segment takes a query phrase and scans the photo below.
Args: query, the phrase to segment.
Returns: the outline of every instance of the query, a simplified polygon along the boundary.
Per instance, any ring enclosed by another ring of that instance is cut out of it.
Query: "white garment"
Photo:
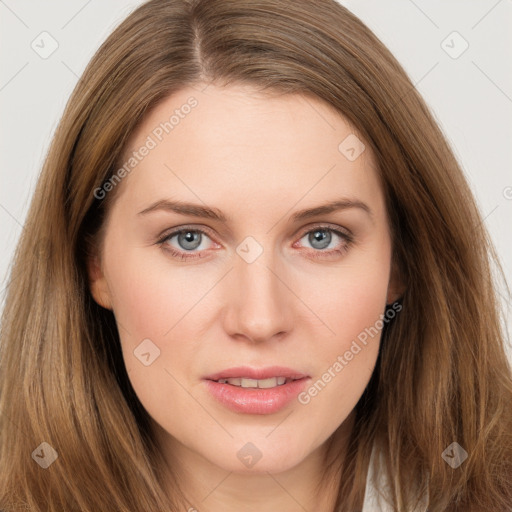
[[[389,501],[377,491],[376,485],[382,493],[386,493],[390,489],[388,477],[382,472],[378,476],[375,460],[376,447],[373,447],[367,477],[365,493],[362,512],[394,512],[390,497]],[[414,512],[427,512],[427,507],[428,495],[423,497],[422,503]],[[381,453],[380,458],[380,468],[384,467],[383,455]]]

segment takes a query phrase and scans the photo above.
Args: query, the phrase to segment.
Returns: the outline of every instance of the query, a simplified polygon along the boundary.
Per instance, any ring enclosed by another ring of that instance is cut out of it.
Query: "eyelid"
[[[353,235],[351,231],[341,226],[328,223],[318,222],[320,223],[313,223],[309,225],[302,228],[299,232],[300,234],[301,232],[300,239],[306,234],[312,231],[317,230],[321,230],[323,229],[332,231],[336,233],[339,233],[348,239],[352,239]]]
[[[165,230],[159,235],[157,237],[157,243],[162,243],[167,239],[182,232],[191,231],[202,233],[208,235],[212,240],[216,237],[212,236],[213,230],[203,225],[199,226],[195,225],[185,225]]]
[[[304,248],[305,251],[314,253],[316,257],[322,257],[322,253],[327,256],[346,250],[354,241],[354,237],[351,231],[341,226],[328,223],[316,222],[303,227],[299,230],[300,235],[293,235],[297,240],[293,243],[295,244],[307,234],[316,230],[322,230],[331,231],[344,240],[346,246],[341,249],[332,249],[328,251],[317,251],[313,249]],[[190,231],[206,234],[212,241],[215,245],[220,246],[215,240],[211,229],[203,225],[183,225],[163,232],[158,238],[156,244],[163,245],[171,238],[183,232]],[[190,252],[184,251],[171,247],[164,249],[183,259],[191,259],[205,257],[199,255],[207,250],[196,252]]]
[[[312,223],[301,228],[294,236],[301,238],[306,234],[313,230],[318,229],[332,230],[334,232],[338,232],[349,239],[353,238],[353,235],[351,231],[341,226],[328,223],[316,222],[318,223]],[[191,224],[193,225],[185,225],[165,230],[157,236],[157,242],[163,241],[172,236],[188,230],[206,233],[210,238],[214,239],[213,230],[206,226],[200,226]]]

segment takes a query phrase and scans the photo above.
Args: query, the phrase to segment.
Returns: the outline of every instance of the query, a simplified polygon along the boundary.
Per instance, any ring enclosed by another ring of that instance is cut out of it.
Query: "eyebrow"
[[[199,205],[175,200],[162,199],[157,201],[137,214],[142,215],[157,211],[166,211],[202,218],[207,218],[224,223],[228,223],[231,219],[223,214],[219,209]],[[367,204],[359,200],[347,198],[342,198],[311,208],[298,211],[291,216],[291,220],[295,222],[330,213],[341,210],[356,208],[360,209],[367,213],[370,217],[374,217],[372,211]]]

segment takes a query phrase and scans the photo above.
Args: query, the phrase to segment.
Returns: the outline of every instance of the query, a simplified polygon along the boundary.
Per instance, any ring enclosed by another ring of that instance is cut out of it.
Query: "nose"
[[[280,267],[275,265],[272,259],[264,252],[256,261],[249,263],[240,258],[236,262],[229,281],[226,285],[228,297],[224,319],[225,329],[231,336],[240,340],[247,340],[254,343],[258,343],[275,338],[280,338],[291,331],[293,324],[293,305],[295,298],[292,291],[287,287],[285,271]]]

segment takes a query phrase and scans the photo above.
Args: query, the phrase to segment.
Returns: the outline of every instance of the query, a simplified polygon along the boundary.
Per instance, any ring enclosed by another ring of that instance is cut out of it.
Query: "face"
[[[96,302],[114,311],[119,331],[125,365],[134,390],[153,421],[155,433],[166,451],[196,458],[232,472],[280,472],[294,467],[320,451],[330,436],[348,421],[375,368],[385,303],[396,299],[391,273],[391,243],[383,195],[373,155],[339,113],[319,100],[299,95],[265,96],[246,86],[216,86],[186,88],[162,102],[131,137],[121,165],[127,163],[121,181],[96,194],[112,193],[111,188],[119,187],[107,219],[99,257],[89,265],[91,290]]]

